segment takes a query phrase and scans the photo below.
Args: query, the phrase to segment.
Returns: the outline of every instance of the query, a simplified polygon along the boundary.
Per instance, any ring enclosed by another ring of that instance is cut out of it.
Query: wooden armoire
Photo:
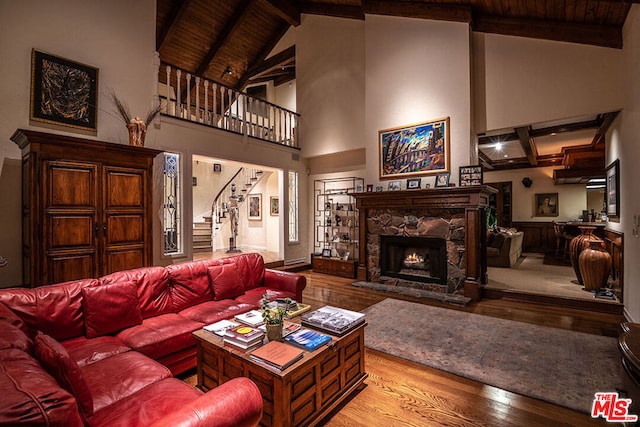
[[[33,287],[85,278],[96,278],[116,271],[152,265],[152,173],[153,159],[160,151],[139,147],[20,129],[10,138],[22,149],[23,261],[23,285]]]

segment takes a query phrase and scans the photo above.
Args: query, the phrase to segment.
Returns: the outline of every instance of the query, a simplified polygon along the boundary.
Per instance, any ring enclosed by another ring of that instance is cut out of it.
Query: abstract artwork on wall
[[[381,179],[403,177],[427,175],[449,171],[449,117],[423,123],[383,130],[379,131],[379,152],[380,160],[379,171]]]
[[[32,49],[32,58],[30,120],[43,122],[91,131],[97,131],[98,69]]]

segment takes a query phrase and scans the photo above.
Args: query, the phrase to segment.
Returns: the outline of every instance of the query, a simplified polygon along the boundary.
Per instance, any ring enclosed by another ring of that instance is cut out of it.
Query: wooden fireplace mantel
[[[465,223],[466,277],[464,283],[464,295],[475,300],[481,299],[480,284],[486,284],[487,279],[486,244],[486,213],[485,208],[489,206],[489,196],[498,191],[492,187],[481,184],[481,186],[455,187],[398,191],[367,192],[353,194],[356,200],[356,206],[359,211],[360,236],[358,275],[359,280],[368,280],[366,260],[367,260],[368,220],[372,210],[387,209],[411,209],[428,211],[448,209],[465,212]]]

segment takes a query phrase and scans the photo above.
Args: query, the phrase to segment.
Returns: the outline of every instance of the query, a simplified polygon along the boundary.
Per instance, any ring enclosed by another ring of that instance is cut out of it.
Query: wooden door
[[[100,275],[105,275],[117,271],[142,267],[149,264],[145,257],[150,252],[144,248],[149,243],[146,237],[147,223],[146,202],[148,191],[145,169],[103,166],[103,213],[102,226],[103,244],[102,248],[103,270]]]
[[[98,175],[99,165],[95,163],[63,161],[44,161],[43,184],[43,203],[42,242],[42,250],[37,252],[44,254],[41,277],[44,285],[96,276],[99,270],[98,257],[99,253],[97,232],[99,225],[98,221],[99,203],[98,193],[99,189]]]

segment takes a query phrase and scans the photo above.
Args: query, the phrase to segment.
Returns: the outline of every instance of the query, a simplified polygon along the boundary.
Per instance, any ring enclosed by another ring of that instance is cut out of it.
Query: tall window
[[[179,173],[179,155],[171,153],[164,153],[164,196],[163,202],[164,220],[164,254],[171,254],[181,252],[180,225],[180,207],[179,202],[180,198]]]
[[[293,171],[288,171],[288,189],[289,207],[288,211],[289,215],[289,229],[288,238],[289,242],[299,242],[298,207],[298,173]]]

